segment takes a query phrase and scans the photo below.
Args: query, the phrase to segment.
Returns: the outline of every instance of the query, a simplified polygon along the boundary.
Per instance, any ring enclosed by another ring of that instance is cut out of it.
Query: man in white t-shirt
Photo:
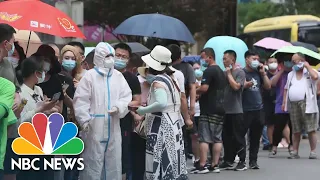
[[[289,158],[292,159],[299,159],[298,151],[301,137],[302,130],[304,130],[308,133],[309,137],[309,141],[311,149],[309,159],[316,159],[317,157],[316,151],[317,137],[316,131],[318,127],[318,120],[319,112],[317,102],[317,84],[319,77],[318,72],[312,68],[306,60],[304,55],[300,53],[292,55],[293,70],[288,75],[288,77],[284,92],[284,95],[282,107],[283,111],[288,111],[290,113],[290,117],[292,125],[293,139],[293,151]]]

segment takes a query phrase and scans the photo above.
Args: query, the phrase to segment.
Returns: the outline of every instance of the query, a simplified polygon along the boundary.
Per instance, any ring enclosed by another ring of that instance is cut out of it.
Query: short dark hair
[[[306,58],[305,55],[299,52],[295,53],[301,58],[305,59]]]
[[[171,57],[173,63],[174,62],[180,59],[181,57],[181,50],[179,46],[175,44],[171,44],[166,47],[170,50],[171,53]]]
[[[149,73],[155,75],[164,74],[164,73],[170,76],[175,72],[173,71],[168,67],[166,67],[163,71],[159,71],[152,69],[154,68],[149,67],[148,70]]]
[[[121,49],[125,50],[129,52],[129,56],[131,56],[132,52],[132,50],[128,44],[121,42],[117,44],[114,46],[114,48],[115,50],[119,48],[120,49]]]
[[[201,53],[205,53],[207,56],[211,56],[215,61],[215,53],[213,49],[213,48],[206,47],[208,48],[203,48],[205,49],[201,50]]]
[[[94,55],[95,51],[93,49],[91,52],[86,55],[88,56],[86,56],[84,61],[91,65],[95,64],[93,63]]]
[[[83,52],[84,53],[85,53],[85,49],[84,45],[80,42],[76,41],[72,41],[67,44],[68,45],[75,46],[80,48]]]
[[[259,56],[258,52],[257,52],[253,50],[248,50],[247,52],[246,50],[245,57],[246,58],[247,58],[251,56],[257,56],[258,55]]]
[[[6,40],[8,41],[12,38],[14,33],[16,33],[15,29],[11,26],[7,24],[3,23],[0,23],[0,42],[2,42]]]
[[[237,56],[235,51],[233,50],[227,50],[224,52],[224,54],[228,54],[234,57],[235,61],[237,57]]]
[[[27,78],[31,76],[33,74],[38,71],[43,71],[43,69],[44,59],[41,57],[37,57],[32,55],[28,58],[27,58],[22,62],[22,66],[21,70],[22,76],[23,78]]]
[[[130,68],[139,67],[143,66],[143,62],[141,58],[138,54],[134,53],[132,53],[129,61],[127,67]]]

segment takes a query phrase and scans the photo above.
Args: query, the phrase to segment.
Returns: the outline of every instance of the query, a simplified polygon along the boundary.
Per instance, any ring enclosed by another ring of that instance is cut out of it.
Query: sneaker
[[[204,174],[209,173],[209,171],[207,167],[200,167],[195,170],[189,173],[196,174]]]
[[[222,170],[232,170],[233,169],[233,165],[232,164],[227,162],[223,162],[223,163],[219,165],[219,168]]]
[[[263,148],[263,150],[271,150],[269,149],[273,146],[270,144],[266,145],[264,145]]]
[[[311,152],[309,156],[309,159],[317,159],[317,154],[315,152]]]
[[[276,156],[277,152],[278,151],[273,151],[275,150],[271,151],[270,150],[269,157],[270,158],[274,158]]]
[[[190,168],[190,171],[191,173],[197,170],[197,167],[200,167],[200,160],[195,160],[193,164],[193,166],[194,167]]]
[[[247,167],[245,162],[239,162],[235,168],[234,170],[237,171],[243,171],[247,170]]]
[[[300,157],[297,152],[294,151],[293,150],[288,158],[289,159],[299,159]]]
[[[251,169],[260,169],[260,168],[256,161],[253,161],[249,163],[250,170]]]
[[[213,166],[215,167],[210,166],[208,169],[210,172],[216,173],[220,173],[220,170],[218,165]]]

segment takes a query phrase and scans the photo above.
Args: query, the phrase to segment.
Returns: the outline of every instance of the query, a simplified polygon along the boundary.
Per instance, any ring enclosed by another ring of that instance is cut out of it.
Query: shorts
[[[127,131],[123,131],[121,132],[122,136],[122,174],[127,174],[129,170],[130,166],[130,152],[131,154],[130,148],[130,144],[131,132]]]
[[[7,140],[6,153],[4,163],[4,174],[7,175],[17,174],[18,171],[16,170],[11,170],[11,159],[16,159],[14,160],[18,161],[18,155],[14,153],[11,146],[14,139],[15,138],[8,138]]]
[[[295,133],[301,133],[304,129],[304,131],[309,133],[310,132],[316,131],[318,127],[318,123],[319,119],[318,118],[317,113],[305,113],[306,109],[306,100],[302,100],[304,101],[290,102],[290,118],[292,125],[292,132]]]
[[[200,115],[199,122],[198,130],[199,142],[210,143],[221,143],[222,141],[222,134],[223,126],[224,116],[216,115]]]
[[[270,125],[274,125],[276,120],[276,116],[274,112],[275,111],[264,111],[265,117],[265,125],[270,126]]]

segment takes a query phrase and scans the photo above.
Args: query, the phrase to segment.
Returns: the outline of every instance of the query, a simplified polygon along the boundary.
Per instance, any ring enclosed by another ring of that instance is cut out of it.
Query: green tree
[[[242,33],[245,26],[254,21],[265,18],[280,16],[288,14],[286,7],[281,4],[276,4],[271,2],[263,1],[265,2],[257,3],[240,3],[238,6],[238,11],[239,33]]]

